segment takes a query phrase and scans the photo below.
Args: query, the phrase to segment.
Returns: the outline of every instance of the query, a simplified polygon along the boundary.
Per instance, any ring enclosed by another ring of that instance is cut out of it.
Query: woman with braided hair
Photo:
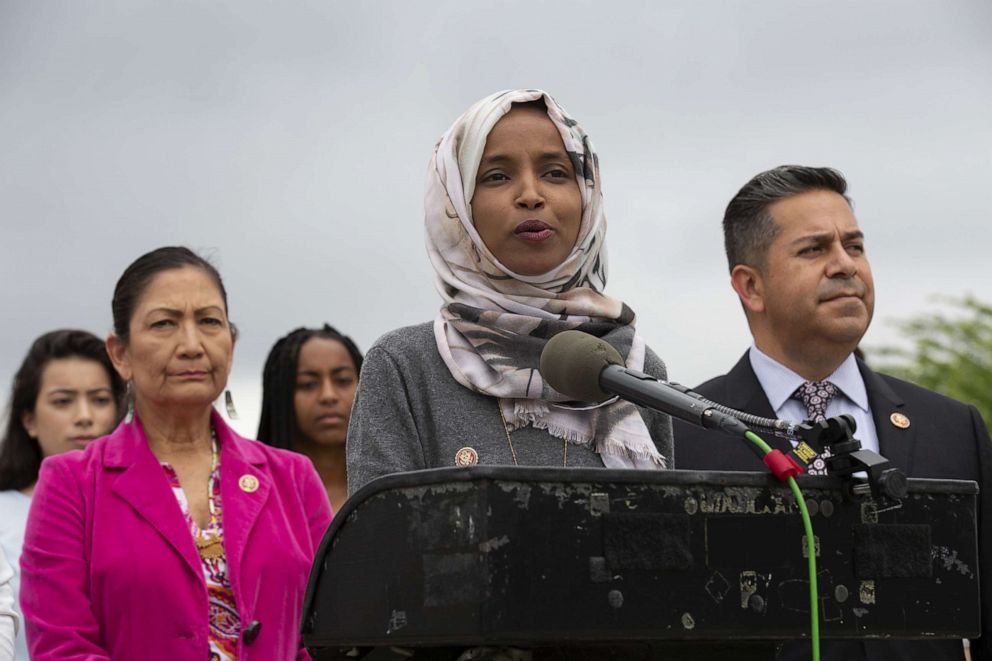
[[[311,459],[321,478],[335,512],[347,499],[345,441],[363,356],[354,342],[325,323],[321,329],[298,328],[278,340],[269,353],[263,371],[263,395],[261,415],[257,438],[270,446],[296,451]]]
[[[380,338],[368,352],[349,430],[348,479],[351,493],[384,474],[455,465],[515,465],[663,469],[672,465],[672,437],[670,417],[616,399],[601,403],[575,402],[546,383],[538,370],[541,353],[549,338],[571,328],[595,335],[616,348],[629,368],[666,378],[665,366],[635,329],[635,313],[620,300],[604,294],[607,272],[605,241],[606,226],[598,158],[584,130],[548,93],[531,89],[497,92],[477,102],[464,113],[438,141],[429,167],[425,206],[426,246],[443,303],[434,321],[393,331]]]

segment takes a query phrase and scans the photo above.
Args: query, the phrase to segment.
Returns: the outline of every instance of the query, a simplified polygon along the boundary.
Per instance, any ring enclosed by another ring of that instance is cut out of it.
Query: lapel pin
[[[241,490],[247,493],[253,493],[259,488],[259,481],[254,475],[246,474],[241,476],[238,483]]]
[[[458,450],[455,454],[455,466],[469,466],[478,464],[479,458],[478,452],[474,448],[466,446]]]
[[[890,420],[893,425],[898,428],[903,429],[907,428],[911,425],[909,418],[901,413],[893,412],[890,416]]]

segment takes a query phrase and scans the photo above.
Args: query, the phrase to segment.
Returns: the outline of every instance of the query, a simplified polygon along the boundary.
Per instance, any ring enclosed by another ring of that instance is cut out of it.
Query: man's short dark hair
[[[725,246],[730,271],[739,263],[763,269],[768,248],[780,229],[767,210],[775,202],[814,190],[826,190],[838,193],[851,203],[846,194],[847,182],[839,171],[826,167],[812,167],[793,165],[783,165],[758,174],[740,189],[727,206],[723,222]]]

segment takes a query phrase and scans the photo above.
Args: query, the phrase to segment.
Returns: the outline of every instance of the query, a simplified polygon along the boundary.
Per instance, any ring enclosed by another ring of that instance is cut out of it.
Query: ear
[[[127,351],[127,345],[123,342],[117,336],[112,334],[106,339],[106,349],[115,369],[124,381],[130,381],[132,374],[132,370],[130,364],[130,358]]]
[[[738,295],[745,309],[749,314],[763,312],[765,308],[763,299],[764,283],[762,273],[757,269],[749,265],[737,264],[731,272],[731,283],[733,288]]]
[[[21,422],[30,438],[37,439],[37,429],[35,415],[34,411],[25,411],[21,417]]]

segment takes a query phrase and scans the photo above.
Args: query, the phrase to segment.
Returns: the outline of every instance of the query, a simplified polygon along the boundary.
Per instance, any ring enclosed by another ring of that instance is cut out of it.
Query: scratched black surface
[[[303,629],[305,643],[314,650],[356,646],[537,645],[623,642],[779,640],[806,637],[808,628],[808,583],[801,522],[787,487],[762,474],[477,467],[426,471],[384,477],[368,485],[343,507],[326,535],[310,577]],[[869,500],[845,500],[834,477],[799,478],[811,508],[818,547],[822,637],[963,637],[978,629],[974,482],[910,480],[910,493],[900,509],[876,512]]]

